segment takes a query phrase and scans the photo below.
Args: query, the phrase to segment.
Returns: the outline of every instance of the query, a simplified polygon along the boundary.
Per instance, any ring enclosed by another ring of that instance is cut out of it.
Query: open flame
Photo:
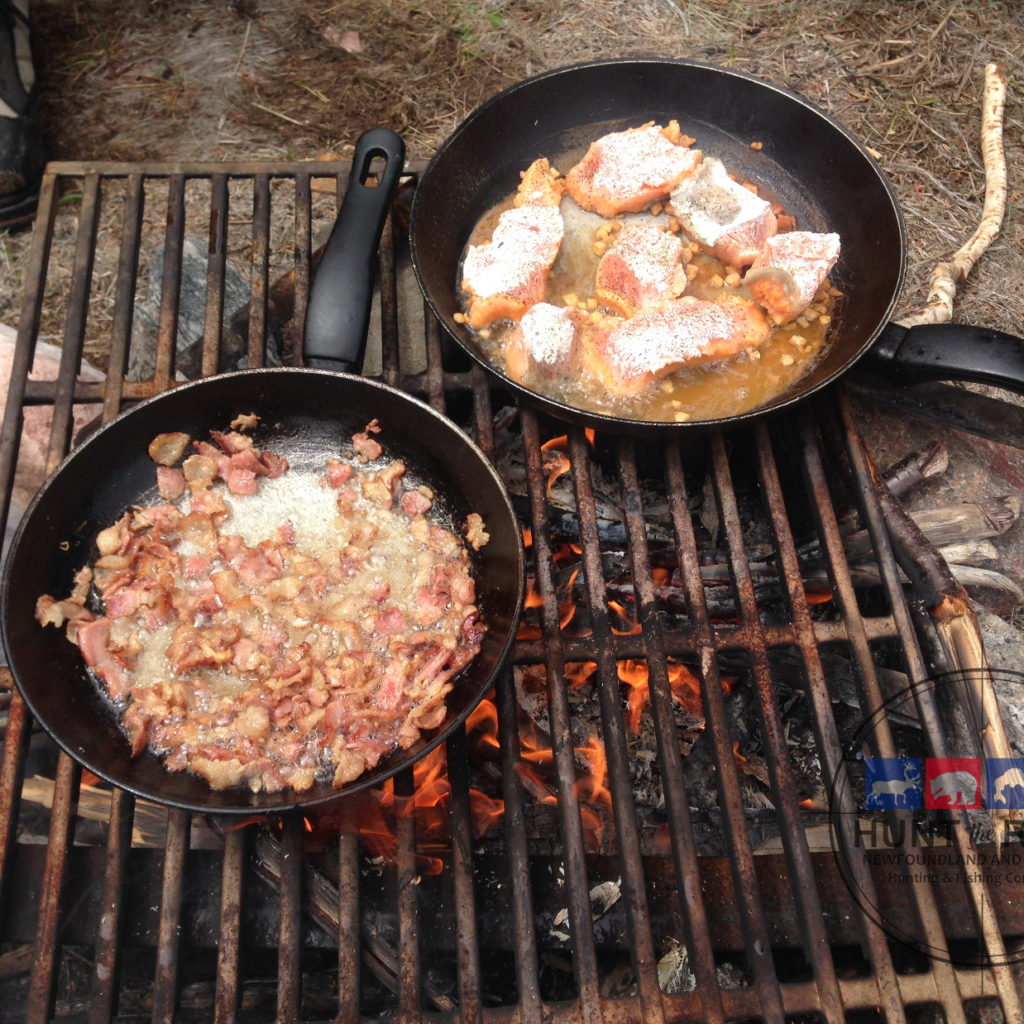
[[[541,445],[541,451],[545,454],[544,463],[547,470],[547,477],[546,494],[550,500],[554,486],[558,479],[571,470],[571,461],[567,453],[569,444],[568,435],[563,434],[548,440]],[[585,435],[589,444],[593,447],[596,434],[592,428],[585,428]]]
[[[619,679],[628,685],[626,719],[629,730],[634,734],[640,734],[643,715],[649,704],[650,697],[649,671],[646,662],[630,659],[617,662],[617,672]],[[672,698],[695,717],[702,713],[702,705],[700,679],[684,664],[670,661],[667,667]],[[724,693],[729,693],[734,680],[727,677],[722,677],[721,682]]]

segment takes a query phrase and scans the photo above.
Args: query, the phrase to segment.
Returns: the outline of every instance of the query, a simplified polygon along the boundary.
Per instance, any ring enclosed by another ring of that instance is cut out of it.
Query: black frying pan
[[[583,63],[543,74],[509,88],[478,108],[449,137],[422,175],[411,212],[411,239],[414,267],[428,303],[458,344],[521,397],[555,415],[603,429],[635,432],[678,431],[730,425],[787,405],[827,385],[871,349],[871,358],[892,380],[970,378],[1024,390],[1024,344],[999,332],[950,325],[905,329],[889,323],[904,277],[906,250],[903,222],[893,190],[865,148],[829,116],[792,92],[741,73],[694,62],[651,59]],[[478,352],[471,332],[457,321],[459,260],[476,221],[517,188],[520,172],[539,156],[582,155],[588,143],[606,132],[674,118],[704,152],[720,157],[729,169],[760,184],[781,201],[803,230],[839,232],[843,249],[831,279],[845,293],[831,326],[826,354],[796,386],[754,411],[713,421],[647,422],[585,411],[539,395],[507,377]]]
[[[472,557],[481,616],[489,626],[478,657],[455,679],[444,722],[408,750],[397,751],[341,791],[345,793],[376,784],[432,749],[463,721],[489,689],[513,639],[521,607],[524,573],[522,537],[504,487],[484,455],[456,426],[423,403],[380,383],[321,369],[282,368],[241,371],[190,383],[137,405],[102,428],[63,462],[29,507],[8,557],[2,595],[3,634],[14,678],[33,715],[62,747],[92,772],[133,793],[174,806],[215,813],[254,813],[309,807],[335,798],[338,792],[328,780],[303,793],[251,794],[245,789],[213,790],[198,776],[166,770],[160,760],[147,752],[135,757],[85,667],[77,647],[68,642],[62,629],[42,628],[34,621],[35,599],[44,592],[61,598],[71,592],[75,573],[94,557],[97,531],[116,521],[131,504],[156,501],[155,468],[145,449],[157,433],[178,429],[205,439],[211,429],[224,429],[237,414],[254,412],[261,417],[256,442],[286,456],[294,467],[322,468],[325,455],[342,451],[353,434],[375,417],[380,419],[385,454],[405,460],[410,474],[431,486],[454,526],[474,510],[483,516],[491,540]],[[361,138],[353,167],[353,179],[314,284],[306,345],[319,361],[356,360],[364,340],[376,243],[402,164],[401,139],[377,129]],[[364,184],[372,158],[388,160],[376,189]]]

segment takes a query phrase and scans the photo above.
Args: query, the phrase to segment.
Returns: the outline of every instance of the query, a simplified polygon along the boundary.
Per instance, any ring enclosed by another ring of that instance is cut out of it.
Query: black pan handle
[[[379,240],[403,168],[405,148],[401,137],[389,129],[373,128],[362,134],[356,144],[349,181],[338,216],[320,260],[308,300],[303,343],[303,359],[307,366],[359,373],[362,367],[376,271]],[[371,176],[371,163],[381,157],[385,162],[383,168]]]
[[[1024,340],[998,330],[955,324],[927,324],[908,328],[890,323],[863,357],[863,368],[882,375],[902,386],[929,380],[966,380],[993,385],[1024,394]]]

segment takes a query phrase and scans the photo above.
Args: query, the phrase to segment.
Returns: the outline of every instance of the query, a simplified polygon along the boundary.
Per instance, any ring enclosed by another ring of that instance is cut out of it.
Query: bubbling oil
[[[767,340],[726,360],[678,370],[655,381],[649,388],[636,395],[613,394],[585,365],[567,379],[525,379],[520,383],[543,396],[587,412],[646,421],[688,422],[728,418],[760,408],[797,385],[819,361],[825,349],[836,293],[827,278],[807,311],[790,324],[773,328]],[[583,209],[567,194],[560,205],[566,235],[548,277],[544,301],[557,306],[577,305],[595,314],[616,315],[615,311],[603,305],[594,294],[594,279],[601,252],[594,250],[599,229],[608,223],[601,215]],[[726,284],[731,271],[722,261],[696,251],[689,262],[689,281],[683,294],[711,301],[726,293],[753,300],[743,284]],[[505,373],[505,346],[516,325],[506,319],[479,330],[469,329],[480,352],[499,370]],[[480,217],[466,246],[488,242],[501,213],[513,205],[512,195]],[[665,213],[644,212],[617,216],[619,224],[640,218],[667,227],[671,218]],[[468,310],[468,295],[460,291],[464,311]]]

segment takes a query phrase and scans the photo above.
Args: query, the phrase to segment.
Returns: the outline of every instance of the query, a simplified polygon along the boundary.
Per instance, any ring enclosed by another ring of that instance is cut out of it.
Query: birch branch
[[[990,64],[986,66],[982,116],[981,143],[986,182],[986,189],[981,218],[975,232],[950,260],[939,262],[932,272],[927,303],[922,310],[900,321],[901,326],[950,322],[952,318],[953,302],[958,285],[964,281],[980,257],[998,234],[1005,210],[1007,190],[1007,175],[1003,145],[1003,113],[1006,89],[1006,77],[1001,65]]]

